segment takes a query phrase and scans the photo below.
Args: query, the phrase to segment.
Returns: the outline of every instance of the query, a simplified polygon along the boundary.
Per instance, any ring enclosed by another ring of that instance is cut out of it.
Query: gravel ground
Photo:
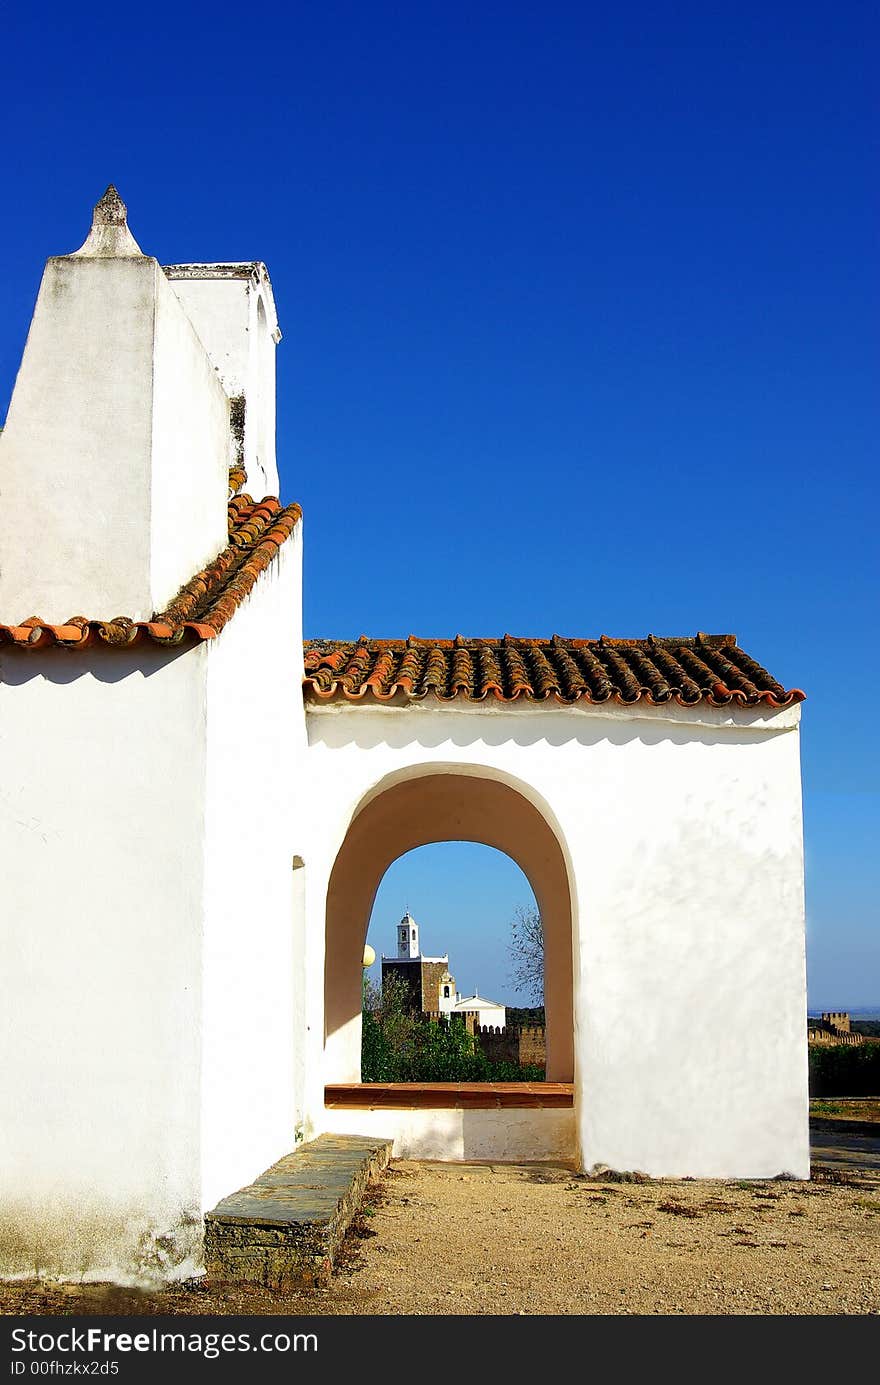
[[[97,1285],[53,1286],[33,1282],[0,1286],[2,1313],[267,1313],[300,1315],[399,1314],[880,1314],[880,1172],[814,1168],[813,1182],[618,1181],[586,1178],[561,1167],[541,1165],[453,1165],[395,1161],[367,1200],[346,1241],[337,1274],[328,1290],[276,1297],[258,1289],[212,1289],[202,1283],[152,1294]]]

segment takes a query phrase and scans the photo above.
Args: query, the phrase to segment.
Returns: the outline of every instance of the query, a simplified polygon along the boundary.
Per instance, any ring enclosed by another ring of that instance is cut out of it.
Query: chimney
[[[265,494],[278,495],[279,483],[276,458],[275,371],[275,349],[281,338],[270,279],[265,264],[258,262],[220,264],[181,264],[165,266],[164,272],[193,323],[231,401],[233,425],[237,443],[237,458],[247,474],[243,488],[260,500]]]
[[[35,614],[49,623],[63,623],[75,614],[101,620],[123,615],[142,621],[166,606],[180,588],[227,544],[228,470],[233,456],[228,400],[196,331],[156,260],[143,254],[128,228],[125,204],[112,184],[95,207],[91,232],[78,252],[48,259],[0,444],[0,620],[12,624]]]

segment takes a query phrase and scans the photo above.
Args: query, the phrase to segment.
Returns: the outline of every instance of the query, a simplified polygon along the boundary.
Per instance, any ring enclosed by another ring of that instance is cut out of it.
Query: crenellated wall
[[[545,1026],[521,1026],[511,1025],[506,1027],[478,1026],[474,1032],[477,1045],[491,1062],[511,1062],[524,1066],[545,1067],[546,1057]]]

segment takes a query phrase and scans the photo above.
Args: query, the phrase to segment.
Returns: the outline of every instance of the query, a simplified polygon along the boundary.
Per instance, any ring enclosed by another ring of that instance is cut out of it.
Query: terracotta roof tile
[[[96,641],[111,646],[128,646],[145,637],[162,644],[177,644],[186,638],[197,641],[215,638],[251,591],[261,574],[268,568],[302,516],[299,505],[282,507],[279,500],[270,496],[256,503],[249,495],[233,494],[228,503],[229,545],[206,567],[186,584],[166,609],[148,621],[137,622],[123,615],[106,622],[75,615],[62,625],[50,625],[35,615],[15,625],[0,624],[0,643],[35,650],[50,645],[81,648]]]
[[[432,694],[444,702],[460,698],[470,701],[583,703],[663,703],[784,707],[804,699],[802,690],[787,690],[737,645],[736,636],[699,634],[695,637],[634,639],[527,639],[523,638],[431,640],[372,640],[364,636],[354,642],[314,639],[305,642],[305,696],[312,701],[382,702],[418,700]]]
[[[236,495],[241,489],[247,478],[247,474],[244,466],[239,463],[229,468],[229,490],[230,496]]]

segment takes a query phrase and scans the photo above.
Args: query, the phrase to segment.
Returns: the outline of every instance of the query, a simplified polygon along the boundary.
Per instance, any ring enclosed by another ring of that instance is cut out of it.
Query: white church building
[[[47,262],[0,444],[0,824],[3,1060],[0,1066],[0,1272],[124,1278],[191,1273],[201,1262],[202,1215],[297,1145],[327,1130],[394,1136],[396,1153],[437,1158],[566,1158],[657,1175],[754,1178],[809,1174],[802,825],[799,748],[800,692],[783,688],[731,635],[563,637],[301,639],[302,511],[279,502],[275,448],[275,354],[280,335],[269,277],[262,263],[160,265],[134,241],[119,194],[109,188],[82,248]],[[528,877],[545,922],[547,1078],[571,1091],[566,1108],[397,1110],[325,1100],[360,1083],[361,964],[371,907],[383,873],[398,856],[429,841],[479,841],[510,854]]]

